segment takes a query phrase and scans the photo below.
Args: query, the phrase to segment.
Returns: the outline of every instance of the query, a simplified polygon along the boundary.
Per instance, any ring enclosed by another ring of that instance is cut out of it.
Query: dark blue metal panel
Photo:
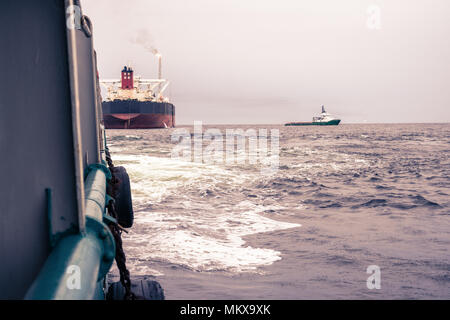
[[[98,236],[85,226],[84,171],[90,164],[100,163],[99,100],[96,79],[95,59],[88,19],[83,20],[86,25],[81,29],[68,29],[66,23],[66,7],[74,4],[73,0],[1,0],[0,5],[0,26],[3,45],[0,51],[0,162],[2,170],[2,182],[0,186],[0,254],[2,261],[0,268],[0,299],[19,299],[23,297],[50,254],[50,238],[69,243],[78,254],[73,256],[63,250],[67,261],[56,261],[64,265],[72,258],[89,266],[104,266],[101,255],[106,252],[102,246],[96,251]],[[57,256],[61,246],[57,244],[50,258]],[[74,234],[66,238],[60,235]],[[83,252],[92,255],[83,257]],[[98,286],[94,280],[91,285]]]
[[[74,179],[74,163],[67,51],[64,2],[51,0],[40,1],[28,0],[23,1],[11,0],[1,0],[0,5],[0,27],[2,39],[2,47],[0,51],[0,160],[2,171],[2,182],[0,186],[0,255],[2,259],[0,270],[0,298],[22,298],[47,257],[50,249],[48,240],[46,188],[50,188],[53,194],[54,232],[63,232],[78,225],[76,193]]]

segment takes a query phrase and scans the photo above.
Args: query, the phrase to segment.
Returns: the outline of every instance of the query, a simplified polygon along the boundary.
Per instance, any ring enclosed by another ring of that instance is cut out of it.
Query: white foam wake
[[[243,236],[297,227],[301,225],[273,220],[258,214],[266,210],[279,210],[283,207],[271,207],[254,204],[250,201],[233,202],[232,196],[220,195],[215,199],[194,197],[185,190],[217,189],[220,185],[220,191],[238,187],[254,178],[237,171],[227,170],[222,167],[140,155],[136,156],[115,154],[115,161],[126,166],[131,178],[135,207],[135,224],[130,233],[124,236],[124,244],[129,256],[139,259],[129,259],[131,272],[141,273],[146,261],[163,261],[185,266],[194,270],[205,271],[217,270],[238,271],[255,270],[258,266],[268,265],[281,259],[281,253],[275,250],[266,248],[256,248],[246,245]],[[147,206],[152,203],[159,203],[157,212],[150,211]],[[165,210],[163,203],[166,199],[171,199],[171,206]]]

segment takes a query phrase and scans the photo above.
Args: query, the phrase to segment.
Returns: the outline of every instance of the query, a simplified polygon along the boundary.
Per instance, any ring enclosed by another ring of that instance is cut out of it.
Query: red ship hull
[[[117,100],[102,103],[104,125],[106,129],[138,129],[161,128],[168,128],[175,127],[175,107],[170,103],[146,101],[128,100]]]
[[[174,119],[173,115],[153,114],[112,114],[108,115],[104,115],[104,122],[105,128],[110,129],[137,129],[160,128],[169,128],[175,126]]]

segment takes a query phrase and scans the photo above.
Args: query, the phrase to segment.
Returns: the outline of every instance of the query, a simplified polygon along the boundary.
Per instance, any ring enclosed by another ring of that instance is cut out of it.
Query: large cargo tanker
[[[175,107],[163,94],[169,83],[166,79],[143,79],[134,76],[134,72],[131,67],[125,66],[122,71],[120,80],[102,80],[101,83],[107,88],[108,92],[106,100],[102,102],[103,116],[105,128],[110,129],[137,129],[160,128],[169,128],[175,126]]]

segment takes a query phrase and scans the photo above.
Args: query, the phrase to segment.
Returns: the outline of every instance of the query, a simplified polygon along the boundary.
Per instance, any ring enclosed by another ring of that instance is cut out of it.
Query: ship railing
[[[70,300],[93,299],[103,299],[104,279],[115,258],[115,244],[113,236],[103,220],[110,219],[105,213],[106,204],[109,200],[106,189],[107,181],[112,176],[109,170],[104,164],[90,165],[85,182],[85,204],[86,224],[84,232],[69,234],[62,236],[47,259],[39,274],[26,294],[25,299],[38,300]]]

